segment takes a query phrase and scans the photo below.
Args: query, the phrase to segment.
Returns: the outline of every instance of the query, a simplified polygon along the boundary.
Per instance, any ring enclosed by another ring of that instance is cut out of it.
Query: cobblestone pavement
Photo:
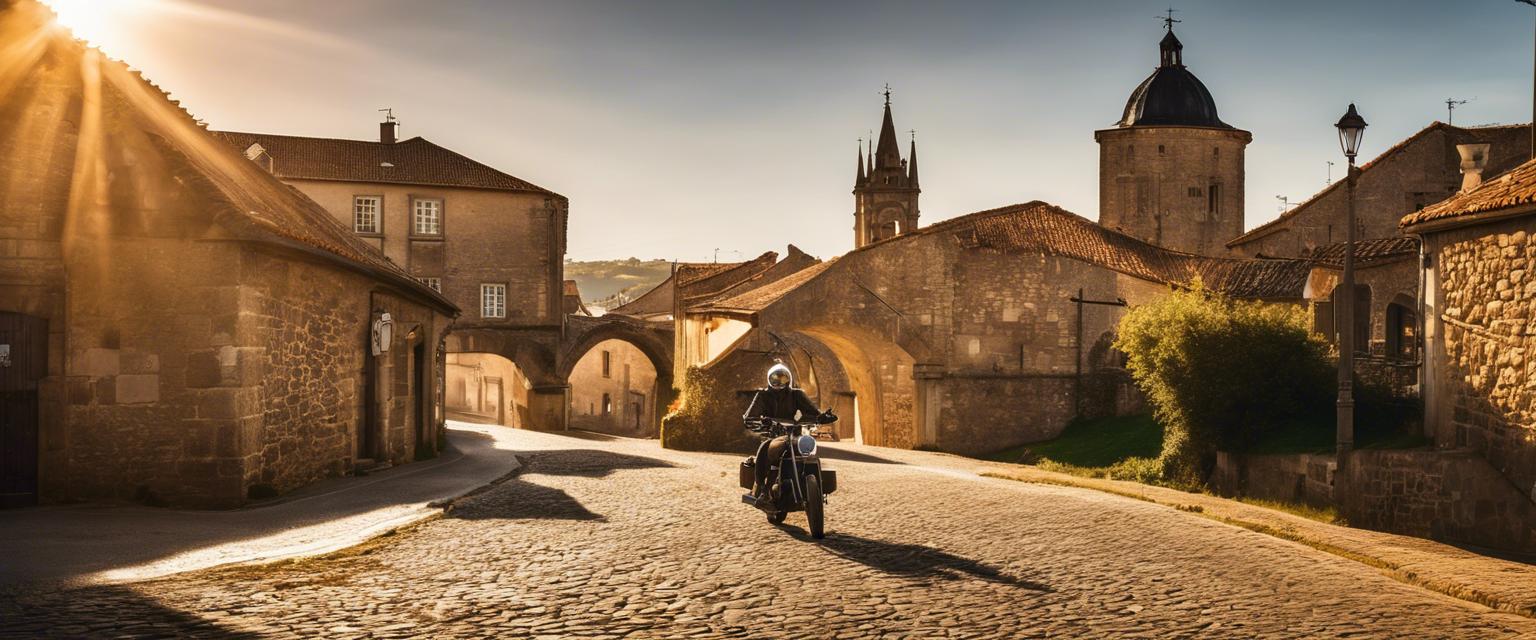
[[[1365,565],[1158,505],[1091,491],[976,477],[962,458],[851,446],[826,453],[840,473],[840,491],[832,496],[825,541],[810,540],[797,513],[780,528],[737,500],[736,456],[663,451],[654,442],[525,432],[516,441],[529,452],[524,472],[461,503],[446,516],[335,556],[275,566],[206,571],[131,585],[0,595],[0,636],[411,637],[939,637],[1536,638],[1536,620],[1489,610],[1394,581]]]

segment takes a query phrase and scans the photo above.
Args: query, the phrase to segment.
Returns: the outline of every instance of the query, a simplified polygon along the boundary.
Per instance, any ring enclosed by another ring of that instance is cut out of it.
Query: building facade
[[[49,11],[30,1],[0,8],[0,78],[17,79],[0,98],[0,119],[17,124],[0,133],[0,398],[5,417],[0,433],[0,501],[7,505],[94,499],[193,507],[229,507],[379,464],[398,464],[435,454],[442,435],[436,395],[438,346],[456,310],[449,301],[364,245],[316,204],[218,142],[157,88],[119,62],[111,61],[54,28]]]
[[[1183,65],[1183,46],[1173,33],[1171,27],[1160,44],[1160,63],[1156,70],[1134,90],[1116,127],[1094,132],[1100,148],[1100,225],[1159,246],[1202,255],[1222,255],[1226,241],[1241,234],[1244,224],[1244,154],[1252,134],[1222,122],[1208,89]]]
[[[421,138],[397,139],[398,122],[381,122],[378,142],[218,131],[217,135],[252,161],[320,204],[358,239],[447,297],[463,310],[446,342],[444,352],[465,353],[486,351],[465,337],[471,334],[497,334],[496,348],[541,356],[559,351],[568,303],[563,269],[569,203],[565,197],[487,166]],[[499,414],[527,417],[526,427],[564,428],[569,388],[550,363],[543,367],[530,362],[552,359],[502,354],[526,369],[521,373],[532,385],[528,394],[502,396],[529,402]],[[456,377],[466,370],[445,365],[451,389],[470,384]]]

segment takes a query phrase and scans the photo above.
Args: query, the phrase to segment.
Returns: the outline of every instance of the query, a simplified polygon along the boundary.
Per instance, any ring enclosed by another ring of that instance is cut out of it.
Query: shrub
[[[1207,290],[1197,281],[1192,288],[1131,309],[1120,323],[1115,347],[1128,355],[1127,366],[1152,405],[1155,416],[1166,428],[1160,460],[1165,483],[1196,486],[1208,475],[1218,450],[1242,451],[1263,432],[1314,419],[1331,408],[1332,386],[1327,343],[1310,332],[1306,312],[1299,307],[1233,300]]]

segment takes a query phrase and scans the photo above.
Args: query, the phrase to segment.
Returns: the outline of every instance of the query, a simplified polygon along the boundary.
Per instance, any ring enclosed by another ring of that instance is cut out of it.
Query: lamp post
[[[1533,116],[1531,146],[1531,159],[1536,159],[1536,63],[1533,63]],[[1536,0],[1515,0],[1518,2],[1536,7]]]
[[[1348,161],[1346,180],[1347,193],[1346,222],[1346,244],[1343,261],[1342,281],[1335,299],[1339,350],[1336,449],[1340,463],[1353,446],[1354,434],[1353,422],[1354,406],[1352,387],[1354,369],[1355,335],[1355,297],[1354,252],[1356,218],[1355,205],[1355,190],[1357,175],[1355,161],[1367,122],[1357,113],[1355,104],[1350,104],[1346,113],[1336,124],[1342,149]]]

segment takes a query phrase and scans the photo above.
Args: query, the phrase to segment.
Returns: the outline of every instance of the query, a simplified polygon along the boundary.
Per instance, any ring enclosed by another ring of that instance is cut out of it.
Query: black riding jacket
[[[755,395],[744,416],[748,418],[766,417],[783,421],[810,420],[822,413],[801,389],[792,387],[781,389],[761,389]]]

